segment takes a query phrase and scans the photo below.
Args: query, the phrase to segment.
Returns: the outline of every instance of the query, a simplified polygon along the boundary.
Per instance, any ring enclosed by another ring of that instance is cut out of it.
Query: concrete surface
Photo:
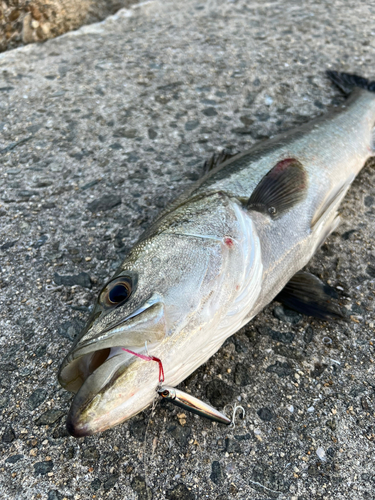
[[[372,499],[375,495],[374,455],[375,437],[374,349],[375,211],[374,167],[368,166],[356,180],[342,207],[344,223],[329,239],[308,268],[339,288],[350,322],[327,323],[288,314],[274,303],[227,342],[220,351],[181,386],[220,408],[240,400],[247,413],[232,431],[163,404],[104,434],[75,441],[64,432],[64,419],[72,396],[59,387],[56,376],[60,362],[83,323],[98,290],[157,212],[200,175],[204,160],[225,146],[240,151],[257,141],[324,113],[328,106],[344,99],[323,76],[326,68],[342,69],[374,77],[375,9],[367,3],[340,0],[315,2],[161,1],[124,11],[106,21],[39,45],[32,45],[0,55],[1,261],[0,318],[1,322],[0,399],[0,497],[10,499],[241,499]]]

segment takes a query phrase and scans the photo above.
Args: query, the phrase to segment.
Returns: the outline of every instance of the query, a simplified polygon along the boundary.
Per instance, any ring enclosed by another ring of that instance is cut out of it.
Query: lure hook
[[[238,410],[242,410],[242,418],[244,418],[245,414],[246,413],[244,408],[242,406],[238,405],[235,402],[234,406],[230,405],[227,405],[224,409],[224,410],[227,408],[231,409],[233,413],[232,412],[232,417],[230,426],[233,430],[235,427],[235,418]]]

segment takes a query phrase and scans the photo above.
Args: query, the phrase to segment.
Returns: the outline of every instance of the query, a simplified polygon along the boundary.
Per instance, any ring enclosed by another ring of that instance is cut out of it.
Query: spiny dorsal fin
[[[325,320],[330,319],[343,319],[343,315],[338,305],[331,300],[339,298],[335,290],[322,282],[319,278],[307,272],[301,271],[294,275],[281,292],[277,296],[275,300],[281,302],[289,308],[306,315],[313,316],[317,318]]]
[[[260,182],[251,196],[247,204],[247,209],[254,210],[264,213],[268,213],[274,219],[280,216],[295,205],[303,200],[307,191],[307,175],[301,163],[297,159],[289,158],[279,162]]]
[[[204,163],[203,169],[203,173],[204,175],[213,170],[221,164],[222,164],[229,159],[239,154],[240,153],[230,154],[227,150],[223,149],[220,153],[216,154],[213,154],[211,158]]]
[[[331,81],[346,95],[350,93],[355,87],[361,88],[367,90],[371,92],[375,92],[375,82],[372,82],[367,79],[363,77],[358,76],[354,74],[343,73],[331,70],[327,70],[326,74]]]

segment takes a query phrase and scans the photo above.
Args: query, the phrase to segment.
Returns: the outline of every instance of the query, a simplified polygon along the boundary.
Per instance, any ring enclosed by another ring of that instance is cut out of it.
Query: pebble
[[[191,491],[187,488],[185,484],[181,483],[179,483],[172,488],[166,491],[166,499],[169,500],[195,500],[195,496],[192,491]]]
[[[284,362],[276,361],[274,364],[267,367],[266,371],[270,373],[274,373],[280,377],[282,378],[285,377],[292,375],[294,372],[293,368],[291,366],[288,362]]]
[[[148,135],[149,139],[154,140],[157,136],[158,134],[156,130],[152,128],[149,128],[148,131]]]
[[[224,478],[224,476],[220,462],[216,461],[213,461],[212,464],[210,479],[217,485],[223,482]]]
[[[266,96],[264,101],[267,106],[269,106],[273,103],[273,99],[269,96]]]
[[[238,363],[235,368],[234,380],[237,386],[246,386],[251,384],[252,380],[252,376],[248,368],[245,364],[241,363]]]
[[[63,500],[63,495],[62,495],[57,491],[59,490],[50,490],[48,493],[48,495],[47,500]]]
[[[87,207],[91,212],[95,212],[106,211],[110,210],[114,208],[122,203],[121,197],[117,195],[113,194],[107,194],[89,203]]]
[[[273,311],[275,317],[279,319],[281,321],[295,325],[299,323],[302,319],[304,317],[300,314],[296,312],[289,309],[285,308],[282,306],[276,306]]]
[[[205,108],[202,112],[205,116],[209,117],[216,116],[218,114],[215,108],[211,107],[207,107],[209,108]]]
[[[176,425],[172,424],[174,425],[169,426],[167,430],[174,438],[176,441],[182,448],[187,446],[191,433],[191,429],[188,427],[183,427],[180,425]]]
[[[91,488],[95,491],[99,490],[101,486],[102,483],[99,478],[95,478],[91,483]]]
[[[118,474],[111,474],[113,475],[109,476],[103,484],[103,489],[107,491],[115,486],[118,480],[119,476]]]
[[[98,461],[100,457],[100,454],[96,446],[90,446],[83,450],[82,455],[82,459],[92,461]]]
[[[269,408],[265,407],[258,410],[257,413],[261,420],[267,422],[271,421],[274,417],[274,413]]]
[[[59,285],[68,286],[77,286],[75,285],[81,286],[85,288],[91,288],[91,282],[89,274],[85,272],[82,272],[77,275],[59,275],[56,271],[54,274],[54,281],[56,285],[61,286]]]
[[[241,453],[241,446],[238,440],[228,437],[226,438],[225,439],[225,451],[229,453]]]
[[[288,344],[292,343],[295,337],[294,333],[289,331],[285,332],[279,331],[274,330],[268,327],[259,327],[258,330],[262,335],[269,335],[274,341],[281,342]]]
[[[71,341],[73,341],[83,328],[85,324],[81,321],[77,319],[74,319],[69,321],[64,322],[58,326],[58,334],[66,338]]]
[[[130,434],[134,437],[140,442],[144,442],[144,438],[146,430],[147,424],[143,418],[135,417],[129,422],[129,426]]]
[[[325,451],[322,447],[318,447],[316,451],[316,453],[318,457],[321,461],[326,461],[326,455]]]
[[[305,343],[311,343],[314,337],[314,331],[312,327],[310,326],[308,326],[305,331],[304,334],[303,338]]]
[[[151,490],[146,484],[144,477],[137,475],[139,476],[135,476],[131,483],[132,488],[138,495],[138,500],[152,500],[152,492]]]
[[[50,425],[54,423],[58,420],[65,414],[64,410],[55,409],[51,409],[42,414],[39,418],[35,421],[36,425]]]
[[[11,463],[12,464],[17,462],[23,458],[24,456],[21,454],[16,454],[18,455],[13,455],[7,458],[5,462],[7,463]]]
[[[16,437],[13,429],[10,426],[6,428],[5,431],[2,436],[2,442],[5,443],[11,443]]]
[[[34,466],[34,470],[36,475],[44,475],[52,471],[54,464],[51,459],[47,461],[44,461],[35,463]]]
[[[0,408],[3,408],[8,406],[9,400],[8,396],[2,394],[0,397]]]

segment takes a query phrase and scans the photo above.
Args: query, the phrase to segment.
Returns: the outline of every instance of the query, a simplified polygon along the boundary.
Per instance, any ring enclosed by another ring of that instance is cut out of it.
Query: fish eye
[[[268,211],[270,215],[276,215],[277,211],[275,207],[272,206],[268,208]]]
[[[169,395],[169,391],[167,390],[165,390],[161,393],[163,397],[168,397]]]
[[[132,293],[133,287],[132,278],[128,276],[121,276],[116,278],[107,284],[103,289],[99,297],[99,301],[103,306],[108,307],[115,307],[124,303],[128,300]]]

